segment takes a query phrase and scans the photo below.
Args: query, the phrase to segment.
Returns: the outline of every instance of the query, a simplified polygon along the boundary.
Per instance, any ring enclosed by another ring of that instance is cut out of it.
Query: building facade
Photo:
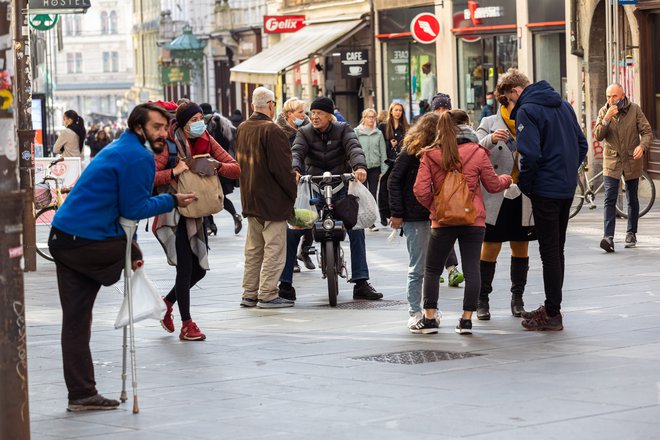
[[[163,90],[161,82],[160,53],[158,45],[159,23],[161,15],[161,0],[132,0],[132,18],[126,22],[132,22],[133,58],[135,69],[133,87],[129,98],[136,104],[152,100],[158,100],[163,98]]]
[[[128,112],[132,107],[126,98],[133,84],[134,74],[133,58],[125,55],[131,53],[131,9],[125,7],[121,0],[97,0],[85,15],[62,15],[62,40],[63,50],[55,56],[56,64],[53,74],[54,82],[55,109],[59,112],[74,109],[89,122],[114,120],[126,117]],[[55,119],[56,124],[61,124],[61,115]]]

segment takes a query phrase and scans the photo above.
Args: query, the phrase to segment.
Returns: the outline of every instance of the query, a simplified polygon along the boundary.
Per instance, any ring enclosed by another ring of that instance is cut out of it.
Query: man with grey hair
[[[628,205],[628,217],[627,232],[625,240],[625,248],[635,247],[637,243],[636,235],[637,231],[639,214],[638,183],[643,171],[643,160],[644,152],[648,150],[653,138],[651,126],[638,105],[629,101],[621,85],[616,83],[609,86],[606,90],[607,104],[600,109],[594,131],[595,138],[599,141],[604,141],[603,168],[605,192],[604,227],[604,236],[599,246],[608,253],[614,252],[614,245],[613,238],[615,229],[616,213],[615,206],[618,194],[621,176],[626,179],[626,193]]]
[[[296,180],[292,167],[292,156],[289,142],[285,134],[272,120],[275,114],[275,97],[273,92],[263,87],[259,87],[254,90],[252,97],[252,106],[254,113],[240,125],[236,133],[236,159],[245,171],[241,173],[240,182],[241,191],[242,213],[248,220],[248,228],[245,246],[245,259],[241,307],[280,308],[293,306],[295,302],[280,297],[277,283],[284,267],[286,254],[286,222],[292,214],[297,191]]]

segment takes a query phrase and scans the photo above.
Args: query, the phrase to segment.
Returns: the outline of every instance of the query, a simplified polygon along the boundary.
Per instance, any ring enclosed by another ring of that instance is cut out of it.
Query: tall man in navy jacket
[[[118,221],[120,217],[136,220],[147,218],[170,211],[176,206],[187,206],[194,200],[195,194],[165,194],[152,197],[155,168],[154,153],[160,153],[166,146],[169,123],[168,113],[156,104],[143,104],[135,107],[128,119],[128,130],[117,140],[102,150],[88,166],[53,219],[49,247],[55,260],[59,293],[63,314],[61,341],[63,354],[64,376],[68,391],[68,411],[104,410],[115,409],[119,404],[118,400],[108,399],[97,393],[89,342],[91,337],[92,309],[101,285],[110,286],[118,281],[125,263],[126,237]],[[143,257],[134,241],[132,259],[134,263]]]
[[[562,292],[564,276],[564,249],[569,212],[577,183],[577,169],[587,154],[588,145],[573,109],[545,80],[531,84],[528,78],[516,69],[510,69],[498,82],[498,92],[516,104],[510,116],[515,120],[520,163],[519,186],[522,192],[531,198],[534,217],[543,267],[543,275],[546,298],[545,304],[536,310],[522,313],[522,326],[528,330],[563,330],[561,310]]]

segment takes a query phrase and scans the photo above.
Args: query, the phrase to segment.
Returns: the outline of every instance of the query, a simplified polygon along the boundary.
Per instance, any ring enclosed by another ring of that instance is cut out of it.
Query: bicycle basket
[[[47,182],[45,183],[39,183],[35,184],[34,193],[34,199],[35,209],[41,209],[46,207],[51,204],[52,200],[52,195],[50,186]]]

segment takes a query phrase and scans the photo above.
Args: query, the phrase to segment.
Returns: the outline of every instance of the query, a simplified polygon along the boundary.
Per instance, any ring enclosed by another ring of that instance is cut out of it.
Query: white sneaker
[[[368,228],[371,232],[378,232],[379,230],[379,228],[377,226],[373,225]]]
[[[410,331],[423,317],[423,316],[422,312],[416,312],[414,315],[410,316],[408,322],[407,326]]]

